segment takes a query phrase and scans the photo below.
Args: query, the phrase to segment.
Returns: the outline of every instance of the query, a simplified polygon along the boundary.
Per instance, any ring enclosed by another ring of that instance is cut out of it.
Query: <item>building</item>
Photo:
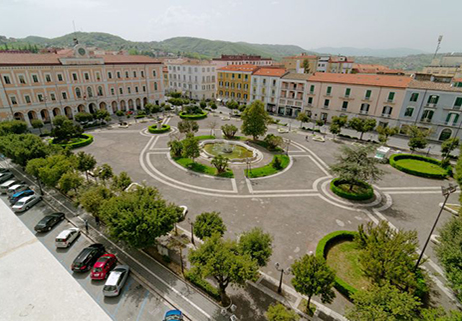
[[[263,58],[257,55],[251,55],[241,54],[239,55],[223,55],[219,58],[213,58],[212,61],[218,68],[220,68],[231,65],[246,65],[246,64],[258,66],[272,66],[273,62],[272,58]]]
[[[104,55],[100,56],[90,54],[84,46],[77,44],[69,55],[49,54],[12,54],[4,53],[0,54],[0,120],[13,118],[23,120],[30,124],[30,120],[40,119],[48,124],[54,116],[65,115],[72,119],[77,112],[94,112],[98,109],[108,110],[111,114],[119,110],[126,111],[140,109],[148,102],[158,104],[164,100],[163,87],[162,64],[154,59],[144,56],[120,55]]]
[[[422,72],[435,75],[440,75],[452,77],[462,77],[462,53],[452,53],[443,55],[440,59],[438,58],[433,59],[432,63],[428,66],[424,67]]]
[[[307,88],[307,81],[310,76],[309,74],[293,73],[288,73],[280,79],[281,84],[280,87],[280,95],[278,103],[277,114],[280,115],[290,117],[296,117],[303,109],[307,102],[306,98]]]
[[[257,100],[261,101],[265,104],[265,108],[268,112],[275,113],[277,112],[277,107],[279,99],[281,82],[280,80],[284,75],[288,73],[284,68],[266,67],[261,67],[254,72],[251,77],[251,83],[250,102]]]
[[[356,74],[321,73],[315,73],[307,79],[307,87],[306,112],[313,119],[329,122],[333,116],[343,116],[354,117],[361,115],[375,118],[380,125],[385,126],[397,126],[401,105],[405,95],[406,89],[412,78],[404,76]]]
[[[216,66],[207,60],[183,59],[177,59],[166,63],[168,70],[168,74],[169,90],[180,92],[191,99],[199,100],[206,99],[216,99],[217,81],[217,73]]]
[[[339,73],[346,74],[351,73],[354,61],[346,56],[319,56],[317,63],[316,72]]]
[[[294,56],[285,57],[281,60],[284,65],[284,68],[292,72],[301,73],[305,73],[305,69],[304,65],[307,64],[306,73],[312,73],[316,71],[318,60],[318,56],[314,55],[307,55],[306,53],[302,53],[302,54]]]
[[[462,79],[452,79],[448,76],[445,80],[440,77],[427,77],[417,74],[415,78],[410,82],[406,91],[399,116],[401,132],[405,132],[408,125],[416,125],[421,128],[431,129],[431,134],[430,138],[437,140],[443,141],[451,137],[457,137],[462,138],[462,131],[460,130],[462,125],[462,117],[460,117],[462,112]]]
[[[169,84],[168,71],[168,67],[164,65],[162,69],[163,73],[163,81],[164,89],[167,91],[169,88]]]
[[[260,68],[258,66],[250,64],[246,64],[244,65],[231,65],[218,69],[218,97],[225,102],[230,100],[234,100],[240,103],[246,103],[249,101],[250,93],[250,87],[251,77],[254,72]]]

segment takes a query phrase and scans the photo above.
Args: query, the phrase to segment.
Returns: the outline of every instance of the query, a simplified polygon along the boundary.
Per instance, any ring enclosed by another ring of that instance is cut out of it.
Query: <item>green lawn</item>
[[[215,139],[215,136],[211,135],[203,135],[201,136],[196,136],[195,138],[200,141],[200,140],[204,140]]]
[[[250,142],[260,146],[269,150],[270,151],[283,152],[283,149],[281,147],[277,147],[274,149],[270,149],[268,143],[264,141],[260,140],[250,140]]]
[[[358,290],[366,288],[370,283],[361,270],[358,258],[360,251],[354,242],[350,241],[344,241],[336,244],[328,251],[326,259],[328,265],[336,271],[337,277],[341,279]]]
[[[414,159],[400,159],[396,161],[396,164],[404,168],[430,174],[438,174],[445,175],[447,174],[446,170],[436,164]]]
[[[273,158],[272,162],[265,166],[257,168],[252,168],[248,174],[246,169],[244,173],[250,177],[250,178],[254,178],[263,177],[275,174],[280,171],[284,169],[288,166],[290,162],[290,158],[286,155],[275,155]],[[281,161],[281,169],[277,169],[273,167],[273,164],[276,158],[279,158]]]
[[[348,193],[362,194],[366,194],[368,191],[368,189],[366,187],[357,185],[353,185],[351,192],[350,189],[350,185],[345,183],[342,184],[340,184],[336,186],[345,192]]]
[[[195,172],[202,173],[208,175],[229,178],[233,178],[234,176],[232,170],[228,170],[228,171],[217,176],[217,172],[216,168],[195,162],[193,162],[190,158],[186,158],[180,157],[178,158],[173,158],[177,163],[186,168]]]

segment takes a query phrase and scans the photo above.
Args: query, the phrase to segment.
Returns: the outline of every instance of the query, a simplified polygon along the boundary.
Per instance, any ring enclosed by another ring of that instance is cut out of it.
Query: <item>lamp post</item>
[[[189,217],[188,219],[188,223],[190,224],[191,230],[191,242],[194,246],[195,245],[194,234],[194,223]]]
[[[438,214],[430,232],[418,259],[414,268],[414,270],[417,270],[422,259],[427,246],[430,240],[432,234],[438,222],[445,205],[450,195],[456,191],[458,186],[450,184],[448,185],[450,186],[446,187],[442,186],[442,193],[445,198],[443,203]]]
[[[287,145],[286,152],[287,156],[289,152],[289,148],[291,141],[290,139],[286,139],[286,141],[285,141]]]
[[[291,268],[282,268],[280,264],[281,263],[276,262],[275,265],[276,270],[280,272],[280,279],[278,289],[277,291],[280,295],[282,291],[282,286],[283,276],[284,274],[287,275],[291,273]]]

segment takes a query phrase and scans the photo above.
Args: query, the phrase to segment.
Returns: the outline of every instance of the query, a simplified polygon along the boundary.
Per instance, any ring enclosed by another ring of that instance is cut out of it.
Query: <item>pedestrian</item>
[[[89,230],[88,220],[86,218],[84,221],[86,233],[88,234]]]
[[[97,217],[96,215],[95,220],[97,227],[101,226],[100,225],[100,220],[98,216]]]
[[[309,141],[309,137],[310,136],[306,135],[305,140],[308,141]]]

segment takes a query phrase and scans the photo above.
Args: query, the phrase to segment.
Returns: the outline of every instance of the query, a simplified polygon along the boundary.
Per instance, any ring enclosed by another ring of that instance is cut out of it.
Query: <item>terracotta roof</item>
[[[270,68],[262,67],[254,72],[253,75],[258,76],[281,77],[288,72],[283,68]]]
[[[454,78],[453,81],[456,82],[462,82],[462,78]]]
[[[376,64],[359,64],[355,63],[354,65],[353,63],[352,69],[357,70],[358,73],[375,73],[379,71],[380,71],[384,72],[390,70],[388,67],[382,65]]]
[[[290,72],[282,77],[283,79],[302,80],[308,80],[310,76],[309,74],[300,73]]]
[[[250,60],[254,61],[265,60],[272,60],[272,58],[262,58],[261,56],[255,55],[250,55],[242,54],[240,55],[221,55],[221,57],[219,58],[212,58],[212,60],[217,61],[233,61]]]
[[[137,55],[104,55],[100,56],[95,56],[97,57],[101,57],[104,59],[104,63],[107,64],[161,64],[161,62],[153,58],[147,56]]]
[[[222,68],[218,69],[218,71],[232,71],[249,72],[253,72],[260,68],[261,67],[251,64],[244,64],[242,65],[229,65]]]
[[[420,89],[424,89],[440,91],[462,92],[462,87],[455,87],[450,84],[452,83],[444,83],[428,81],[424,81],[412,79],[412,80],[409,85],[408,88]]]
[[[166,63],[169,65],[212,65],[212,62],[208,60],[190,59],[180,59],[176,61],[170,61]]]
[[[377,86],[382,87],[387,87],[406,88],[409,84],[412,79],[411,77],[403,76],[381,75],[359,74],[349,74],[327,73],[315,73],[310,76],[308,81],[316,82],[339,83],[355,85]]]

